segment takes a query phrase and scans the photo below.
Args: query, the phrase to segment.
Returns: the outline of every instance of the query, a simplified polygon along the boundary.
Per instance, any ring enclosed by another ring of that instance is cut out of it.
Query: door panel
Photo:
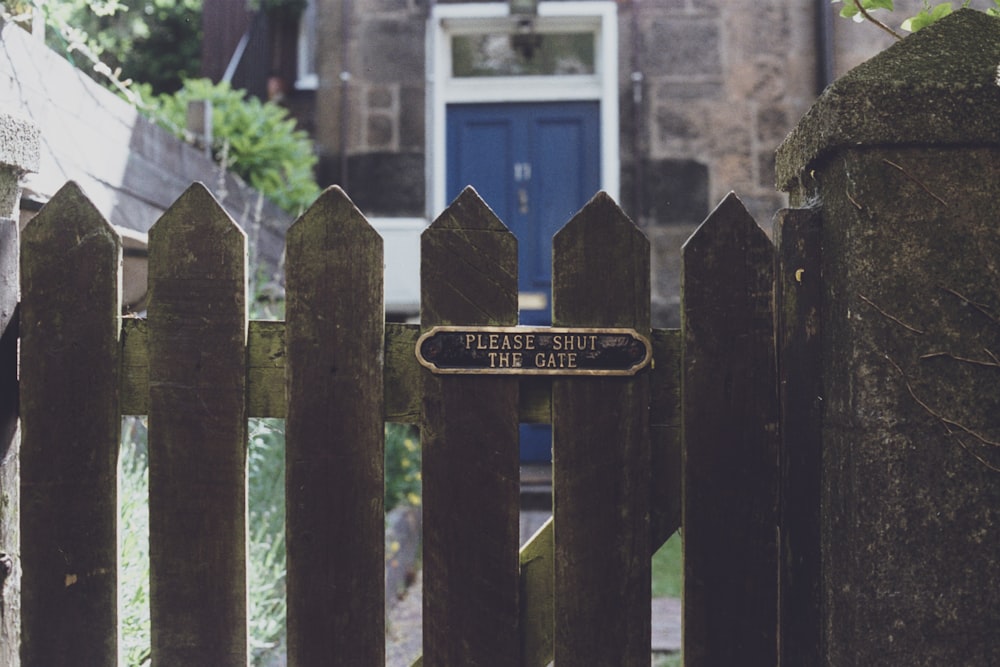
[[[521,313],[521,323],[542,325],[551,323],[551,237],[600,188],[599,107],[598,102],[570,102],[564,103],[472,104],[448,105],[447,110],[447,200],[451,200],[470,183],[519,240],[519,288],[527,298]]]

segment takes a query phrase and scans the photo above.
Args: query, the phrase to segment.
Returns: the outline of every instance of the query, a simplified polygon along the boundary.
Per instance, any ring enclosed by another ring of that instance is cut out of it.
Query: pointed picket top
[[[202,183],[194,183],[171,205],[149,231],[150,263],[150,274],[161,273],[165,275],[188,275],[194,270],[200,278],[209,279],[231,275],[239,264],[247,265],[247,236]]]
[[[517,322],[517,239],[470,185],[455,199],[421,235],[421,320],[425,326],[452,324],[511,325]]]
[[[500,220],[485,201],[480,196],[473,186],[469,185],[465,188],[434,221],[428,229],[456,229],[486,231],[509,231],[505,224]]]
[[[42,252],[51,259],[57,257],[62,261],[64,257],[60,252],[84,247],[88,247],[88,254],[94,253],[94,248],[102,245],[113,250],[121,246],[120,237],[77,184],[71,181],[63,186],[21,232],[22,246],[38,243],[44,245]]]
[[[731,289],[735,286],[719,280],[723,275],[736,275],[746,271],[749,263],[739,258],[756,254],[762,258],[773,254],[773,244],[748,211],[743,203],[735,193],[730,192],[682,246],[683,269],[682,273],[683,299],[689,303],[698,300],[700,277],[704,278],[706,287],[711,290]]]
[[[555,325],[578,326],[634,326],[638,322],[649,322],[650,305],[649,240],[606,192],[600,191],[568,222],[553,236],[553,316]],[[593,275],[604,276],[622,289],[612,289],[596,299],[593,291],[572,289],[572,285],[593,283]]]
[[[735,192],[730,192],[726,196],[692,234],[682,247],[682,253],[702,252],[705,247],[729,245],[740,246],[746,243],[761,242],[771,244],[766,234],[758,224]]]
[[[290,226],[286,235],[286,257],[289,288],[288,299],[316,300],[322,296],[314,293],[315,280],[323,279],[320,274],[328,274],[325,279],[330,280],[333,274],[353,287],[356,294],[360,280],[369,287],[365,302],[382,311],[383,307],[382,281],[383,267],[383,239],[340,186],[331,186]],[[373,271],[378,273],[377,280],[366,276]],[[307,323],[307,319],[301,321],[302,326]],[[296,292],[297,284],[303,287]]]
[[[346,193],[337,185],[326,188],[308,209],[289,227],[288,234],[306,234],[305,230],[331,227],[336,234],[379,235]]]

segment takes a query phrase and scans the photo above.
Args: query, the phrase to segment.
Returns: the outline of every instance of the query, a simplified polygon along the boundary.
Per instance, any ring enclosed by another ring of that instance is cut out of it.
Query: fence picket
[[[773,246],[735,195],[729,195],[684,245],[682,273],[684,481],[683,527],[684,571],[683,645],[685,664],[691,667],[744,664],[777,665],[777,403],[773,313]]]
[[[114,665],[117,659],[117,461],[121,424],[118,383],[120,314],[118,267],[121,257],[121,240],[74,183],[64,186],[22,233],[21,265],[23,299],[21,306],[21,501],[22,665]]]
[[[553,484],[555,563],[555,625],[554,656],[556,664],[601,666],[646,665],[650,664],[650,449],[648,372],[634,377],[554,377],[552,390],[554,447]],[[553,239],[553,320],[555,326],[596,327],[632,327],[645,336],[650,334],[650,274],[648,241],[607,194],[599,193]]]
[[[438,667],[476,665],[504,667],[519,664],[518,606],[519,602],[518,543],[519,458],[518,451],[518,383],[516,378],[495,376],[435,376],[424,370],[422,407],[424,543],[424,663]],[[451,324],[474,325],[512,325],[517,323],[517,240],[469,187],[421,235],[421,319],[423,327]]]
[[[286,339],[288,403],[286,422],[286,487],[288,590],[288,663],[293,666],[334,665],[375,667],[384,664],[383,368],[384,318],[382,299],[383,269],[382,239],[339,188],[331,188],[291,227],[287,235],[287,324]]]
[[[246,237],[203,186],[194,184],[177,200],[151,229],[149,237],[149,396],[150,582],[153,665],[230,666],[247,665],[246,554],[246,453],[247,441],[246,386],[247,370]]]
[[[681,460],[682,438],[681,420],[682,410],[680,376],[682,341],[679,330],[661,330],[653,330],[652,337],[654,361],[650,372],[651,466],[651,550],[655,553],[681,527]]]
[[[775,224],[776,252],[777,327],[781,409],[781,508],[780,636],[781,665],[817,665],[823,662],[821,653],[820,544],[821,421],[822,367],[819,331],[822,295],[820,245],[820,216],[816,210],[792,209],[779,212]]]

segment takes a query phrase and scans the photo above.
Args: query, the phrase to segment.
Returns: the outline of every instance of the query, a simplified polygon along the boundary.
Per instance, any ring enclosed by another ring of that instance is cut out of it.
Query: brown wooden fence
[[[652,339],[652,368],[623,377],[435,375],[419,365],[413,350],[420,333],[436,325],[516,325],[517,319],[516,240],[470,188],[460,195],[422,236],[422,324],[386,324],[382,308],[382,241],[342,191],[332,187],[289,229],[286,254],[287,316],[284,322],[248,321],[246,237],[201,185],[191,186],[150,232],[149,308],[146,319],[119,316],[120,240],[76,186],[69,184],[23,230],[20,334],[22,657],[23,665],[115,665],[117,658],[116,464],[122,414],[149,415],[152,664],[222,666],[247,664],[246,469],[247,418],[286,418],[288,654],[291,665],[381,666],[384,661],[383,422],[420,423],[423,449],[424,665],[442,665],[648,665],[650,660],[650,556],[683,522],[685,558],[684,648],[687,665],[775,665],[778,639],[778,398],[775,353],[773,246],[735,196],[728,197],[688,242],[684,252],[683,330],[650,330],[649,243],[609,197],[600,193],[554,237],[553,324],[560,327],[628,327]],[[554,519],[529,544],[518,550],[518,422],[552,423]]]

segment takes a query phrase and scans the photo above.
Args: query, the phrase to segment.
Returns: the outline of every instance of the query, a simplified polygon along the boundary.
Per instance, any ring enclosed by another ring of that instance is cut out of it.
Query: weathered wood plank
[[[247,351],[247,408],[249,417],[284,418],[286,410],[285,389],[285,323],[281,321],[252,320],[249,324]],[[149,339],[148,322],[145,318],[127,317],[123,319],[122,338],[122,412],[128,415],[142,415],[148,413],[149,397]],[[414,332],[413,341],[418,336]]]
[[[682,284],[684,440],[684,500],[683,504],[684,594],[683,642],[685,663],[691,667],[744,664],[773,665],[777,660],[777,398],[772,305],[773,285],[773,246],[734,194],[727,197],[684,246]]]
[[[249,417],[269,417],[284,418],[286,414],[286,393],[285,389],[286,371],[286,322],[259,320],[250,322],[247,349],[247,408]]]
[[[284,322],[251,320],[249,324],[248,345],[248,416],[285,418],[284,381],[285,366],[284,351]],[[385,322],[384,381],[386,422],[416,423],[420,420],[421,369],[414,352],[416,342],[420,335],[420,325]],[[679,343],[675,342],[679,330],[653,330],[653,377],[663,377],[652,384],[651,425],[679,429]],[[142,415],[148,412],[148,327],[145,319],[126,317],[123,322],[122,414]],[[541,377],[519,377],[519,422],[524,423],[551,423],[551,378]],[[679,443],[676,452],[669,454],[679,462]],[[663,374],[673,373],[673,380]]]
[[[339,188],[329,188],[290,229],[287,236],[286,305],[287,321],[286,516],[288,608],[288,660],[290,665],[361,665],[373,667],[384,664],[384,565],[383,454],[384,444],[382,359],[384,340],[382,239]]]
[[[135,317],[122,317],[121,348],[121,407],[123,415],[144,415],[148,413],[149,399],[149,332],[147,319]]]
[[[20,667],[19,651],[20,641],[20,567],[15,561],[20,553],[18,524],[20,519],[18,403],[18,334],[17,307],[19,291],[19,251],[18,224],[16,220],[0,216],[0,665],[7,667]]]
[[[466,376],[435,376],[424,369],[422,388],[422,455],[424,524],[424,605],[423,630],[425,663],[437,667],[479,665],[505,667],[520,664],[518,547],[519,471],[518,432],[518,382],[512,377]],[[517,241],[471,188],[465,190],[422,235],[421,272],[422,277],[421,322],[426,329],[436,325],[512,325],[517,323]]]
[[[396,323],[385,323],[385,362],[384,367],[385,415],[386,421],[401,423],[416,423],[420,422],[421,368],[415,354],[415,344],[420,335],[420,325],[408,325]]]
[[[781,438],[780,461],[781,473],[780,542],[781,546],[780,597],[780,641],[781,665],[817,665],[822,663],[822,625],[820,591],[820,493],[822,454],[821,416],[822,372],[820,321],[822,301],[820,215],[812,209],[781,210],[776,219],[776,288],[779,384],[781,405]]]
[[[553,521],[551,516],[520,550],[522,623],[522,651],[524,667],[544,667],[552,663],[554,639],[554,580],[555,562]]]
[[[121,255],[120,239],[75,184],[67,184],[24,230],[22,245],[21,367],[21,481],[22,665],[114,665],[117,660],[117,461],[120,435],[119,378],[120,301],[118,271]]]
[[[250,320],[248,337],[248,417],[285,418],[285,323],[281,321]],[[386,322],[385,327],[385,355],[384,374],[386,422],[418,423],[420,414],[420,366],[414,354],[415,345],[420,333],[419,325]],[[122,414],[142,415],[148,413],[148,328],[146,319],[128,317],[123,319]],[[548,410],[546,394],[543,406],[534,404],[524,409],[544,415]]]
[[[555,573],[554,657],[556,664],[617,667],[650,664],[650,490],[649,373],[644,371],[631,378],[611,377],[554,378],[553,383],[553,482]],[[648,241],[607,194],[599,193],[553,239],[553,322],[555,326],[632,327],[645,336],[650,334],[650,273]]]
[[[151,229],[149,271],[149,396],[150,582],[153,665],[245,666],[247,662],[246,583],[246,448],[247,444],[246,381],[247,304],[246,299],[246,237],[202,185],[192,185]]]
[[[681,444],[682,440],[681,417],[682,413],[680,372],[681,364],[681,338],[679,330],[652,330],[654,361],[650,374],[650,416],[652,476],[650,517],[651,539],[650,549],[654,553],[681,527]]]

